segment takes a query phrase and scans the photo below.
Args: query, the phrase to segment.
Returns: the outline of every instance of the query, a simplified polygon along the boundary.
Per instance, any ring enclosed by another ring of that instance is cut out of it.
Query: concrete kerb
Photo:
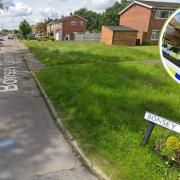
[[[19,47],[19,42],[16,41],[17,45],[18,48],[22,56],[26,66],[29,71],[32,75],[35,81],[46,104],[54,119],[57,126],[63,133],[66,139],[69,143],[73,149],[74,151],[78,156],[83,164],[94,174],[100,179],[105,180],[110,180],[111,178],[106,175],[101,169],[93,165],[91,161],[87,158],[72,135],[71,134],[64,126],[62,122],[60,117],[59,117],[57,112],[54,107],[52,103],[38,79],[35,74],[30,67],[28,61],[25,56],[25,55]]]

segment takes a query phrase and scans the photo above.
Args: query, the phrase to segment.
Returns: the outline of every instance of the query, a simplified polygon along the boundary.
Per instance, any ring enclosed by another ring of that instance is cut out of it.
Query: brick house
[[[138,0],[133,2],[123,10],[119,13],[120,17],[120,25],[124,25],[132,28],[138,30],[138,32],[136,40],[136,45],[140,44],[145,41],[150,41],[154,44],[158,44],[158,43],[160,32],[164,24],[167,19],[174,11],[180,7],[180,3],[168,2],[142,1]]]
[[[51,21],[47,23],[47,34],[53,33],[55,39],[58,40],[71,40],[74,33],[82,33],[86,32],[87,20],[81,17],[76,15],[71,15],[73,16],[70,16],[60,19],[51,20]]]
[[[31,27],[33,35],[34,34],[38,34],[46,36],[47,34],[47,24],[52,21],[52,19],[48,19],[46,20],[43,22],[41,22],[45,24],[44,25],[41,30],[38,30],[37,27],[37,23],[36,25],[32,25]]]
[[[120,17],[119,26],[115,26],[109,30],[108,29],[110,28],[104,26],[102,27],[101,38],[101,42],[105,44],[114,44],[135,45],[139,45],[146,41],[151,41],[153,45],[154,44],[158,44],[158,43],[160,32],[164,24],[167,19],[176,9],[180,7],[180,3],[166,2],[149,1],[145,1],[137,0],[138,1],[134,1],[128,6],[119,13]],[[114,39],[115,37],[116,35],[116,40]],[[114,29],[113,31],[110,30]]]
[[[44,24],[44,26],[42,30],[42,35],[48,36],[46,35],[48,35],[47,28],[48,23],[49,23],[53,20],[51,19],[47,18],[49,19],[45,19]]]

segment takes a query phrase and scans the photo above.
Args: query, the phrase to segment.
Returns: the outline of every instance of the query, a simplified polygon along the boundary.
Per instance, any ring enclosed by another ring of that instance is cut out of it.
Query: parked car
[[[8,39],[14,39],[12,34],[8,34]]]
[[[36,33],[35,38],[45,37],[43,35],[37,34]]]
[[[30,39],[35,39],[35,37],[36,35],[32,33],[29,34],[25,36],[27,37],[25,38]]]
[[[169,50],[171,51],[169,55],[171,55],[169,56],[176,60],[180,61],[180,47],[176,46],[178,47],[173,47]]]
[[[4,41],[4,37],[2,36],[0,36],[0,41]]]

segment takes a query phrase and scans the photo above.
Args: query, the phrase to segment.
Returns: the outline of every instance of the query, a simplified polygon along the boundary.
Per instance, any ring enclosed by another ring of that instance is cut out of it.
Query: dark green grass
[[[140,143],[147,126],[147,122],[143,118],[145,111],[155,112],[162,116],[173,120],[179,122],[180,112],[179,103],[180,105],[180,86],[167,75],[161,64],[152,64],[144,63],[142,57],[148,56],[143,49],[143,47],[139,47],[145,54],[139,57],[139,51],[134,52],[133,56],[136,57],[134,63],[128,64],[127,59],[125,63],[111,63],[106,56],[111,57],[113,53],[121,59],[121,51],[125,52],[127,47],[116,47],[102,46],[97,44],[69,43],[62,43],[56,42],[53,47],[52,43],[44,44],[25,42],[39,58],[48,65],[47,69],[39,73],[38,76],[50,98],[52,100],[64,123],[78,141],[83,149],[88,154],[92,161],[112,176],[112,179],[160,179],[164,178],[169,179],[178,179],[178,167],[168,167],[163,159],[156,154],[153,149],[154,144],[157,139],[173,134],[169,130],[156,126],[148,144],[144,149],[140,148]],[[79,61],[65,64],[63,57],[53,57],[50,62],[50,56],[47,62],[43,49],[45,48],[50,54],[58,48],[64,53],[75,44],[75,49],[79,54]],[[100,61],[91,62],[91,57],[95,57],[94,53],[99,55]],[[106,54],[102,53],[104,48],[110,48],[112,52]],[[90,51],[87,57],[83,54],[88,51],[88,47],[96,52]],[[87,63],[81,63],[86,58]],[[153,54],[158,54],[158,47],[155,53]],[[155,49],[154,47],[149,47]]]

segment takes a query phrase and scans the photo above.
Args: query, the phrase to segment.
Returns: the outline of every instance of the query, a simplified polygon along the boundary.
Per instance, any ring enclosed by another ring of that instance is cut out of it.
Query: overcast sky
[[[37,22],[45,19],[48,17],[53,18],[57,18],[62,16],[62,14],[64,15],[68,15],[76,10],[85,7],[95,11],[100,12],[104,11],[106,8],[111,6],[117,0],[4,0],[4,1],[9,7],[8,11],[0,11],[0,30],[2,27],[10,29],[13,29],[18,27],[20,21],[24,19],[28,20],[31,24],[35,24]],[[180,2],[180,0],[153,0],[156,1],[163,1]]]

